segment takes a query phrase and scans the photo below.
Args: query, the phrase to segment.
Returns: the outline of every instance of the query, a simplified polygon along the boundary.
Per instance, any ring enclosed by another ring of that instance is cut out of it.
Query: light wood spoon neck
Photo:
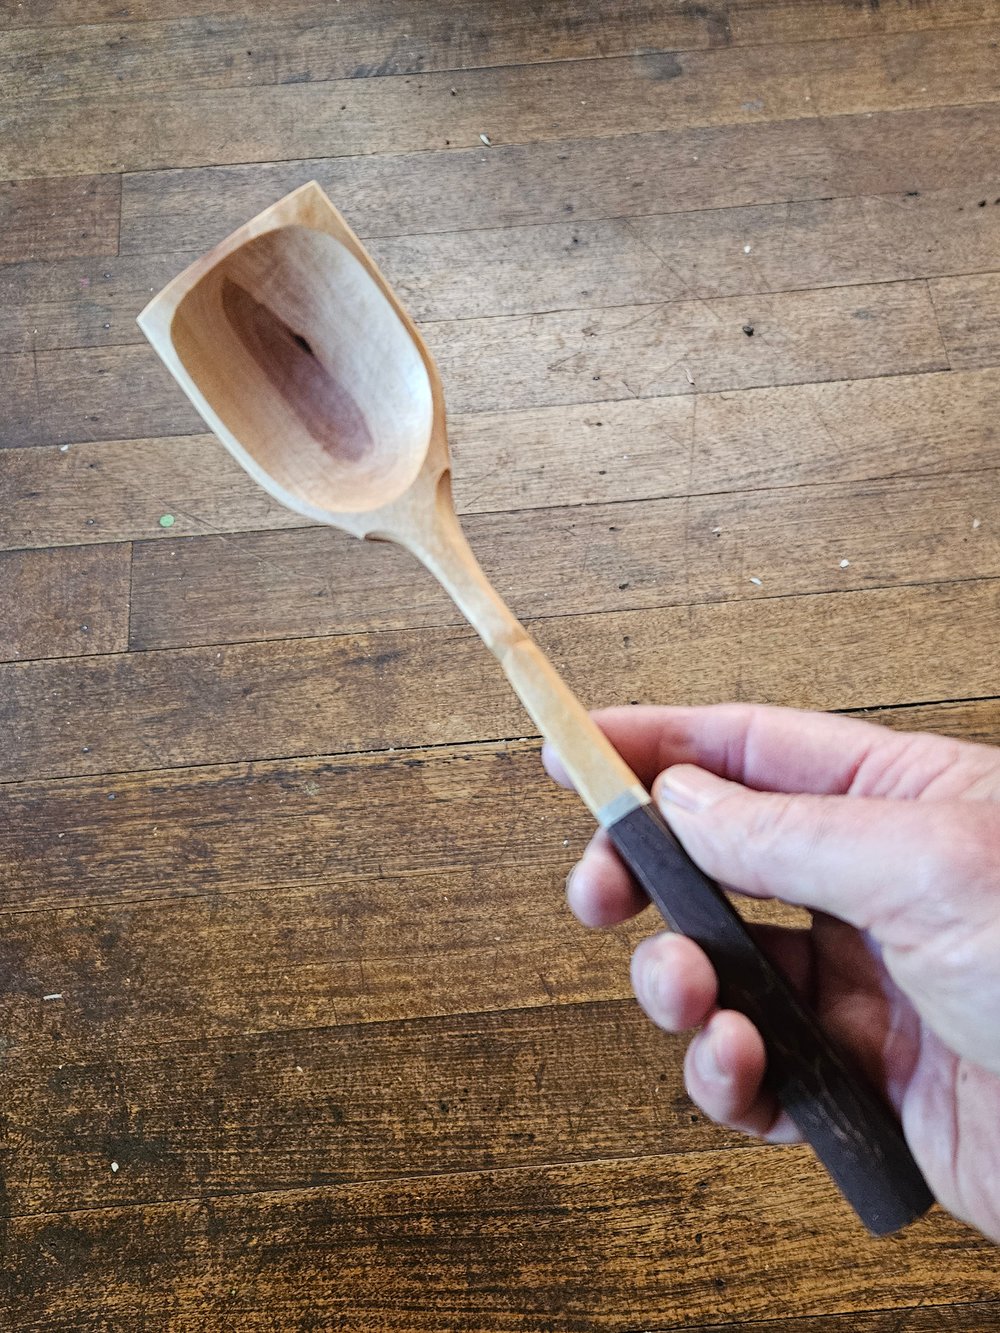
[[[470,547],[453,508],[449,472],[426,469],[402,502],[381,512],[368,534],[372,538],[395,541],[416,556],[447,592],[496,658],[541,734],[556,748],[580,795],[600,823],[607,826],[650,798],[531,636],[489,582]]]
[[[407,505],[407,512],[392,526],[387,525],[383,535],[408,549],[445,588],[459,609],[480,635],[484,642],[501,662],[517,643],[528,639],[527,633],[488,580],[469,545],[452,505],[450,474],[444,470],[436,477],[423,475],[407,497],[417,499],[416,506]],[[413,493],[425,487],[433,492],[424,498]]]

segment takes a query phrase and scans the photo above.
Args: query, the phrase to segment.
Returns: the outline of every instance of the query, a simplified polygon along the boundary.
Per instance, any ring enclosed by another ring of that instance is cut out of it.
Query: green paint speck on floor
[[[159,520],[159,525],[164,528],[169,528],[173,526],[176,518],[171,514],[167,513],[162,515]]]

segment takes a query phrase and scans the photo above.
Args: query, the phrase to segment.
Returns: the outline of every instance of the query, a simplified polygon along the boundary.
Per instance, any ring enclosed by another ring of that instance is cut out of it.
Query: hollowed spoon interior
[[[452,507],[443,393],[436,367],[418,332],[360,243],[318,186],[310,184],[288,196],[249,223],[167,286],[138,317],[142,329],[210,427],[251,475],[286,507],[362,537],[392,540],[412,551],[444,586],[496,656],[539,730],[554,744],[581,795],[629,867],[670,924],[698,941],[712,960],[720,980],[720,1004],[746,1012],[762,1033],[768,1051],[768,1082],[869,1229],[879,1234],[896,1230],[924,1212],[932,1200],[892,1113],[853,1070],[761,952],[722,892],[689,860],[651,804],[648,794],[485,578],[464,538]]]

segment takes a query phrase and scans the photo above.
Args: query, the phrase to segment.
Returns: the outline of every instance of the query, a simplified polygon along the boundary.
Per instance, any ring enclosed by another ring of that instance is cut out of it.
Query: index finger
[[[913,738],[855,718],[762,705],[726,704],[701,707],[635,706],[609,708],[593,713],[594,719],[646,787],[663,770],[675,764],[693,764],[752,788],[777,792],[840,795],[850,792],[862,767],[876,755],[887,761],[910,744]],[[564,785],[572,785],[554,752],[546,745],[543,759],[550,775]]]

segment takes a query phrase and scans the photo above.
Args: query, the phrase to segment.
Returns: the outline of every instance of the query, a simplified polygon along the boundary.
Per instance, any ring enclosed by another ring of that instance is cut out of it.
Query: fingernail
[[[657,961],[652,957],[645,958],[640,953],[637,958],[634,980],[635,990],[647,1008],[655,1008],[661,991],[661,968]]]
[[[661,807],[677,807],[694,812],[700,812],[710,807],[724,796],[729,783],[694,765],[679,765],[665,771],[655,784],[655,796]]]
[[[718,1082],[725,1077],[718,1061],[714,1037],[711,1032],[705,1032],[696,1044],[694,1054],[694,1062],[698,1073],[705,1081]]]
[[[573,888],[573,882],[579,868],[579,862],[572,867],[567,876],[565,883],[565,892],[568,900],[571,900]]]

